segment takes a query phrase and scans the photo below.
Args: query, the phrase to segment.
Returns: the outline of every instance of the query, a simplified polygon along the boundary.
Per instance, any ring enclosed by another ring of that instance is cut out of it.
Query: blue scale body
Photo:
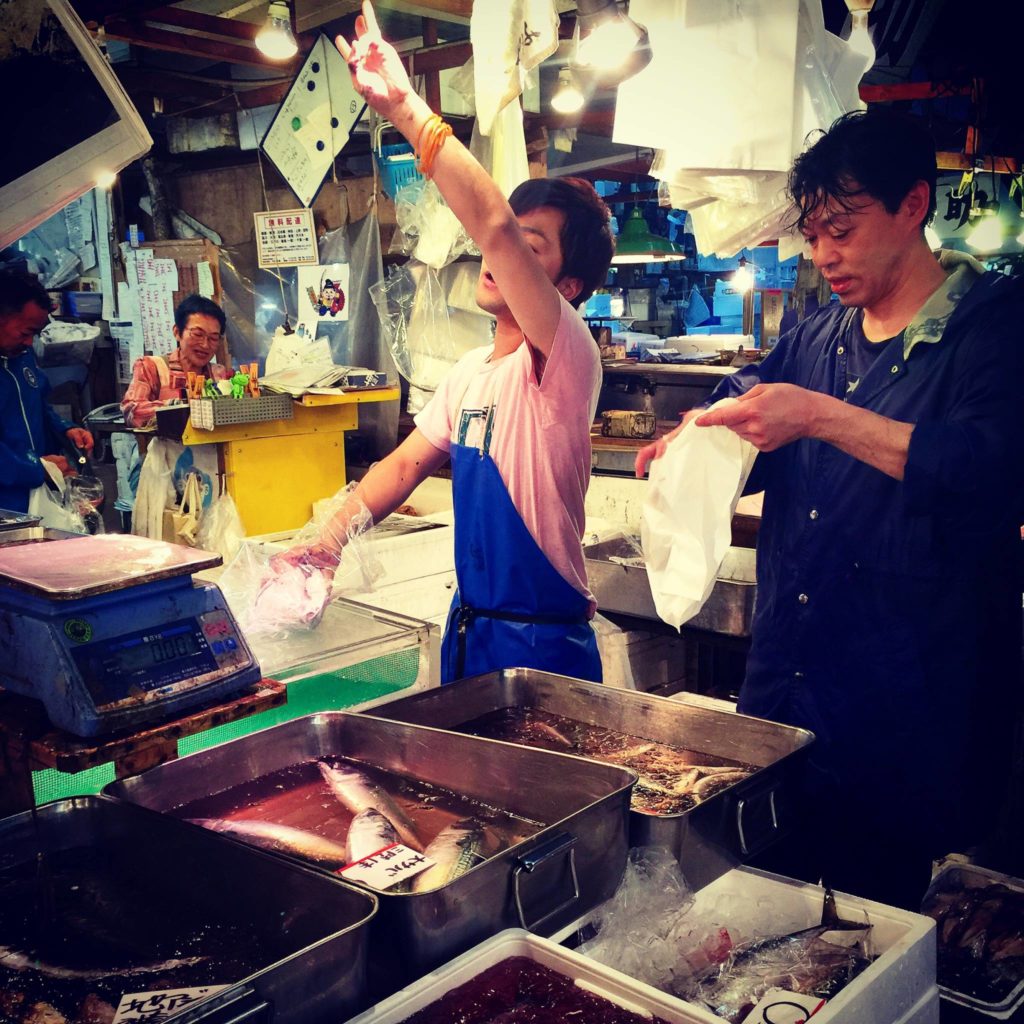
[[[230,694],[260,680],[260,669],[217,587],[183,575],[61,601],[0,583],[0,687],[42,701],[52,722],[76,736],[89,737],[137,727],[177,715],[186,710]]]

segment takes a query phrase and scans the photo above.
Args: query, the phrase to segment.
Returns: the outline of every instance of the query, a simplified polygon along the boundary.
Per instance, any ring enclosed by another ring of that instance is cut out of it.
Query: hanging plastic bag
[[[63,474],[52,462],[44,459],[42,465],[47,475],[45,482],[30,492],[27,514],[41,517],[41,525],[46,528],[86,535],[89,531],[82,517],[70,502]]]
[[[186,480],[182,497],[176,511],[171,511],[170,515],[173,531],[173,542],[190,546],[195,546],[202,513],[203,496],[201,483],[197,474],[191,472]]]
[[[692,419],[667,447],[665,454],[651,464],[649,487],[642,514],[641,537],[650,585],[658,615],[676,629],[699,612],[715,584],[716,576],[730,543],[732,515],[756,456],[756,448],[725,426],[698,427]],[[738,401],[729,397],[711,407],[718,408]]]
[[[226,563],[230,562],[236,555],[245,536],[245,530],[233,498],[222,487],[222,492],[203,513],[197,535],[196,546],[200,549],[219,553]]]
[[[175,491],[173,477],[176,452],[172,443],[163,438],[152,438],[149,443],[140,470],[132,523],[133,534],[159,540],[164,538],[164,511],[175,502]]]

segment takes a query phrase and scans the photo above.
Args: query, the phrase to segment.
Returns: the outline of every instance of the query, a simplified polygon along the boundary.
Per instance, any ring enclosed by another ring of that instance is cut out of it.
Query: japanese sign
[[[113,1024],[131,1024],[131,1022],[146,1022],[146,1024],[157,1024],[196,1002],[221,991],[228,986],[216,985],[196,988],[184,988],[162,991],[131,993],[122,996],[113,1019]]]
[[[312,212],[309,208],[280,211],[258,212],[254,214],[256,240],[259,267],[266,268],[289,266],[305,266],[318,264],[317,242]]]
[[[346,880],[359,883],[381,891],[389,889],[433,866],[434,861],[425,855],[401,844],[393,844],[339,870],[338,874]]]

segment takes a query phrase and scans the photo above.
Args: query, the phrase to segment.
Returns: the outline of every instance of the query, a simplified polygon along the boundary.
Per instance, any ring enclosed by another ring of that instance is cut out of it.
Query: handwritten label
[[[434,865],[434,861],[425,855],[401,844],[393,844],[341,869],[337,873],[347,880],[373,888],[379,891],[385,891],[421,873]]]
[[[193,1003],[224,990],[226,984],[193,988],[183,988],[150,992],[123,994],[111,1024],[127,1024],[138,1021],[153,1024],[164,1021]]]
[[[747,1017],[743,1019],[742,1024],[804,1024],[825,1005],[826,1000],[816,996],[789,992],[779,988],[773,988],[768,991]]]

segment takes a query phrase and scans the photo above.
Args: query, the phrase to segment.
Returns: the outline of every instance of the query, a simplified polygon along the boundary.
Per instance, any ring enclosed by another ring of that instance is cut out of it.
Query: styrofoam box
[[[907,1013],[896,1020],[895,1024],[939,1024],[940,1018],[940,994],[937,986],[927,991]]]
[[[837,910],[842,919],[871,922],[871,944],[877,959],[813,1016],[816,1024],[897,1024],[904,1020],[917,1022],[919,1018],[912,1016],[936,985],[936,925],[931,918],[837,892],[835,896]],[[726,873],[696,893],[695,910],[712,905],[716,897],[724,893],[731,895],[730,906],[750,906],[751,921],[725,920],[721,924],[749,937],[756,929],[754,914],[762,915],[766,900],[772,905],[772,930],[782,935],[819,924],[822,913],[823,888],[743,866]],[[716,1024],[722,1020],[709,1012],[693,1007],[699,1021]],[[938,1018],[923,1016],[920,1021],[933,1022]]]
[[[496,935],[351,1020],[348,1024],[399,1024],[413,1014],[435,1002],[452,989],[469,981],[491,966],[510,957],[527,957],[541,965],[572,978],[586,990],[640,1015],[656,1015],[673,1024],[694,1024],[706,1018],[693,1008],[644,984],[547,940],[520,929],[509,929]]]

